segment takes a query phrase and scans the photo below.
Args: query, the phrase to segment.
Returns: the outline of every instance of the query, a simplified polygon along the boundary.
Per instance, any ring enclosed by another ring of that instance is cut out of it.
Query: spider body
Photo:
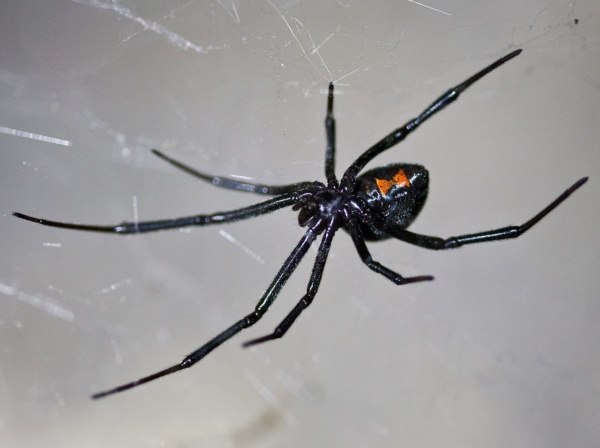
[[[580,179],[530,220],[519,226],[511,226],[447,238],[424,235],[406,230],[424,206],[428,190],[428,171],[421,165],[398,163],[372,169],[359,175],[365,166],[378,155],[402,141],[425,121],[457,99],[462,92],[485,75],[519,54],[522,50],[516,50],[493,63],[443,94],[418,116],[392,132],[365,151],[348,167],[339,181],[335,173],[335,121],[333,117],[333,83],[329,85],[325,125],[327,142],[325,154],[325,170],[326,182],[304,182],[282,185],[268,185],[240,182],[229,178],[204,174],[153,149],[154,154],[176,167],[197,178],[219,187],[269,196],[274,196],[260,203],[229,211],[144,222],[126,222],[116,225],[86,225],[60,222],[14,213],[16,217],[51,227],[107,233],[128,234],[149,232],[191,226],[221,225],[270,213],[289,206],[298,212],[298,224],[305,229],[303,236],[292,251],[252,311],[184,358],[180,363],[143,378],[93,395],[98,398],[124,391],[192,366],[218,347],[241,331],[255,324],[267,311],[312,244],[321,235],[321,239],[305,295],[270,334],[245,342],[244,347],[282,337],[305,309],[310,305],[318,290],[333,238],[338,228],[344,228],[350,235],[361,260],[371,270],[398,285],[433,280],[431,275],[404,277],[376,261],[372,258],[365,241],[392,238],[425,248],[437,250],[453,248],[468,244],[516,238],[531,228],[587,181],[587,177]]]
[[[419,214],[425,203],[428,192],[428,172],[423,166],[414,164],[392,164],[372,169],[357,178],[357,186],[355,194],[367,203],[365,209],[372,210],[377,213],[382,221],[386,222],[388,227],[393,227],[397,229],[403,229],[409,226]],[[360,226],[364,238],[368,240],[377,240],[389,238],[391,236],[373,224],[363,221]]]

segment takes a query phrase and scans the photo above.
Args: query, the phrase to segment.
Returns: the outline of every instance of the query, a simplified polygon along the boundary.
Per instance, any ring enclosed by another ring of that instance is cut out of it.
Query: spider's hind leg
[[[376,261],[372,257],[367,247],[358,223],[353,219],[347,221],[347,228],[352,238],[357,251],[363,262],[368,268],[377,273],[380,274],[397,285],[433,280],[434,276],[427,275],[411,277],[404,277]]]
[[[385,228],[385,223],[380,223],[382,229],[391,236],[408,243],[428,249],[439,250],[457,248],[465,245],[491,241],[496,241],[517,238],[523,234],[540,221],[578,189],[589,180],[585,177],[580,179],[565,191],[551,203],[532,218],[523,224],[518,226],[508,226],[496,229],[480,232],[467,234],[445,238],[419,234],[402,229]]]

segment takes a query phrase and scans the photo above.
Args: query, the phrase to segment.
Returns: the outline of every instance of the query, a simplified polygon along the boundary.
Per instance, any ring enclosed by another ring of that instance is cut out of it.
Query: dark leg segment
[[[232,337],[240,331],[248,326],[246,317],[236,323],[201,347],[196,351],[192,353],[185,358],[180,363],[153,374],[123,385],[91,395],[93,399],[98,399],[110,395],[125,391],[144,384],[173,373],[189,368],[213,350]]]
[[[585,177],[575,183],[544,209],[528,221],[519,226],[509,226],[493,230],[451,237],[446,239],[437,237],[418,234],[402,229],[387,229],[384,223],[379,223],[382,230],[391,236],[411,244],[430,249],[437,250],[455,248],[465,245],[483,242],[516,238],[520,236],[536,224],[566,199],[586,182],[589,178]]]
[[[211,175],[203,173],[185,164],[174,159],[155,149],[152,149],[153,154],[181,170],[197,178],[210,183],[215,186],[223,188],[250,192],[259,194],[270,195],[277,195],[291,193],[307,186],[312,182],[302,182],[285,185],[267,185],[244,182],[240,182],[235,180],[224,177]]]
[[[94,399],[100,398],[127,390],[192,366],[201,360],[212,351],[244,329],[254,325],[264,315],[278,295],[280,291],[296,268],[320,232],[323,222],[319,221],[307,231],[304,236],[286,260],[269,287],[257,304],[254,311],[237,322],[208,342],[184,358],[180,363],[159,372],[129,383],[92,395]],[[320,282],[320,273],[316,283]],[[332,242],[330,235],[328,243]]]
[[[416,118],[408,122],[403,126],[393,131],[362,154],[346,171],[342,179],[342,185],[350,189],[356,177],[366,164],[379,154],[402,141],[421,124],[432,116],[446,107],[457,99],[461,93],[478,80],[509,60],[520,54],[522,50],[518,49],[503,57],[448,91],[439,97]]]
[[[298,200],[298,195],[289,193],[254,205],[234,210],[214,213],[209,215],[197,215],[193,216],[162,220],[138,222],[125,222],[116,226],[86,225],[53,221],[34,217],[17,212],[13,213],[15,217],[47,226],[76,230],[123,234],[141,233],[192,226],[202,226],[220,223],[227,223],[250,218],[270,213],[284,207],[295,204]]]
[[[373,260],[362,235],[359,227],[355,220],[348,220],[347,225],[357,251],[363,262],[368,268],[377,273],[382,275],[397,285],[412,283],[423,281],[430,281],[435,278],[432,276],[425,276],[405,277],[380,264],[379,262]]]
[[[306,293],[293,309],[275,329],[271,334],[248,341],[243,344],[244,347],[254,345],[275,339],[281,338],[287,331],[302,312],[305,309],[311,304],[318,290],[333,237],[337,228],[332,223],[326,230],[319,247],[307,289]]]
[[[329,86],[327,108],[325,123],[327,142],[325,161],[325,174],[327,179],[328,187],[333,188],[338,186],[338,182],[335,173],[335,152],[336,148],[335,137],[335,120],[333,114],[334,86],[331,82]]]

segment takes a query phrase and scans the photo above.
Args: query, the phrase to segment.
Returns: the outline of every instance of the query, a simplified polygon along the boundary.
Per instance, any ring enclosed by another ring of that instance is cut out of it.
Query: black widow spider
[[[537,223],[587,181],[587,177],[580,179],[538,214],[520,226],[511,226],[444,239],[411,232],[405,229],[417,216],[424,204],[428,191],[428,172],[422,165],[397,163],[379,167],[358,175],[365,165],[382,152],[399,143],[422,123],[457,99],[462,92],[485,75],[519,54],[521,49],[508,54],[443,94],[419,115],[380,140],[357,158],[338,181],[335,174],[335,123],[333,115],[333,83],[329,84],[325,125],[327,142],[325,160],[326,184],[316,181],[274,186],[241,182],[226,178],[204,174],[153,149],[154,154],[183,171],[219,187],[276,196],[263,202],[234,210],[172,219],[143,222],[124,223],[114,226],[86,225],[58,222],[15,213],[16,217],[49,226],[70,229],[121,234],[140,233],[176,228],[228,223],[270,213],[287,206],[298,212],[299,226],[308,228],[300,241],[288,257],[252,312],[235,323],[186,357],[178,364],[140,379],[93,395],[95,399],[123,391],[190,367],[242,330],[255,324],[267,311],[313,242],[323,233],[305,295],[274,330],[271,334],[245,342],[245,347],[282,337],[300,315],[311,303],[318,290],[334,234],[340,228],[344,228],[350,235],[361,259],[367,267],[398,285],[433,280],[432,276],[404,277],[372,259],[364,240],[378,240],[392,237],[424,248],[436,250],[454,248],[469,244],[513,238],[517,238]]]

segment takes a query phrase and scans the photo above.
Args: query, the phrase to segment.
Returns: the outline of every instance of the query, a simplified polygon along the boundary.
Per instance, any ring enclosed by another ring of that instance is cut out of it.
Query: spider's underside
[[[183,359],[180,363],[156,373],[118,387],[94,394],[92,398],[99,398],[129,389],[192,366],[213,350],[242,330],[255,324],[267,311],[313,242],[322,235],[306,293],[271,334],[245,342],[244,347],[282,337],[306,307],[310,305],[317,292],[334,234],[340,227],[349,232],[361,260],[371,269],[398,285],[422,281],[433,280],[432,276],[404,277],[372,259],[365,240],[394,238],[428,249],[448,249],[474,243],[515,238],[521,235],[537,223],[587,181],[587,177],[580,179],[534,217],[520,226],[509,226],[487,231],[451,237],[446,239],[414,233],[405,229],[419,213],[426,199],[428,186],[428,172],[420,165],[398,163],[376,168],[359,175],[365,166],[379,154],[397,144],[429,118],[457,99],[462,92],[485,75],[519,54],[522,50],[515,50],[446,92],[437,99],[417,117],[390,133],[359,156],[344,173],[339,181],[335,174],[335,123],[333,115],[333,83],[330,82],[325,123],[327,142],[325,160],[326,183],[316,181],[274,186],[240,182],[223,177],[206,175],[153,149],[154,154],[185,172],[219,187],[250,192],[274,197],[262,202],[235,210],[156,221],[125,223],[114,226],[72,224],[37,218],[19,213],[13,213],[16,217],[52,227],[121,234],[142,233],[166,229],[227,223],[263,215],[291,205],[298,214],[299,226],[306,228],[304,235],[288,257],[252,312],[235,323]]]

